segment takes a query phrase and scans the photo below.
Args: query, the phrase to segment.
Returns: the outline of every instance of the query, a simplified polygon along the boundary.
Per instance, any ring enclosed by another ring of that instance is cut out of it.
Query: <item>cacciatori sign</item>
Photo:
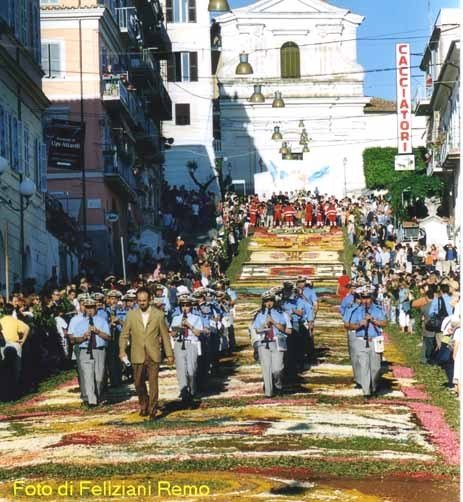
[[[398,154],[412,154],[412,140],[411,85],[410,60],[410,44],[404,43],[398,43],[396,47],[397,86],[397,109],[398,131]]]

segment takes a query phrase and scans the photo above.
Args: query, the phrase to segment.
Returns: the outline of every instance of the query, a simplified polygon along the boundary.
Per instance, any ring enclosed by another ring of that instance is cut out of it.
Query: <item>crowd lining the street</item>
[[[458,255],[451,242],[441,249],[422,241],[415,244],[398,242],[390,205],[383,197],[342,198],[304,191],[275,194],[260,201],[256,196],[243,197],[229,192],[213,210],[212,198],[174,189],[169,194],[171,219],[163,218],[168,234],[168,247],[156,251],[149,273],[144,262],[131,268],[129,280],[123,281],[111,275],[100,281],[85,276],[61,289],[50,281],[39,295],[15,292],[8,303],[0,297],[0,323],[3,339],[1,372],[10,369],[7,399],[32,389],[51,372],[77,365],[83,402],[92,407],[103,400],[105,389],[135,379],[142,414],[154,416],[157,396],[148,395],[144,386],[145,373],[154,378],[154,372],[141,360],[132,368],[127,342],[135,336],[128,327],[127,316],[140,315],[145,329],[152,313],[156,313],[164,352],[169,358],[175,354],[180,396],[187,406],[199,392],[207,389],[208,377],[216,372],[220,355],[234,351],[234,307],[237,297],[224,273],[227,265],[238,250],[238,243],[256,227],[278,228],[305,227],[342,227],[355,250],[350,276],[345,273],[339,279],[338,293],[342,301],[341,309],[347,332],[355,380],[368,398],[376,392],[381,362],[381,334],[386,321],[399,325],[405,336],[418,328],[422,335],[422,363],[440,364],[447,372],[449,387],[453,387],[457,373],[454,367],[460,336],[458,312],[459,286],[457,279]],[[262,364],[265,396],[283,391],[283,376],[290,383],[315,360],[314,329],[319,302],[312,281],[300,276],[295,282],[286,281],[281,287],[265,292],[250,330],[255,356]],[[215,215],[218,229],[208,244],[196,245],[176,234],[186,229],[185,208],[193,210],[196,224],[202,226]]]

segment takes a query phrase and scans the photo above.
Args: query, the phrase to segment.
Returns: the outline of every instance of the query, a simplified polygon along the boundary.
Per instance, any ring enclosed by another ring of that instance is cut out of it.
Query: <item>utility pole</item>
[[[83,74],[83,56],[82,43],[83,45],[82,36],[82,21],[79,17],[79,49],[80,71],[80,118],[81,126],[80,155],[81,181],[82,186],[83,224],[83,231],[84,241],[87,241],[87,208],[86,185],[85,160],[85,132],[84,109],[84,97]],[[79,6],[80,8],[80,1]]]

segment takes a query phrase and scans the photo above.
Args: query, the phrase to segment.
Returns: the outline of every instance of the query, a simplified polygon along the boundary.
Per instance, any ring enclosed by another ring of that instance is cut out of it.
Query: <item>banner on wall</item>
[[[281,166],[271,161],[266,162],[267,171],[260,173],[254,174],[254,181],[255,193],[264,199],[273,193],[297,191],[302,189],[314,191],[316,188],[321,192],[332,193],[334,182],[335,170],[329,165],[322,165],[321,167],[300,161],[282,160]],[[342,186],[340,186],[338,190],[342,191]]]
[[[46,137],[48,148],[48,166],[52,168],[68,169],[73,170],[81,170],[81,151],[85,136],[85,126],[80,122],[74,122],[63,120],[54,119],[48,125],[46,129]]]

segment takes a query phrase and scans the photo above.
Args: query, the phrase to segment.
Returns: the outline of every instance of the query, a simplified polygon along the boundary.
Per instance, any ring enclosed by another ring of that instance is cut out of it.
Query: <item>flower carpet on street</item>
[[[344,331],[335,298],[336,276],[316,271],[320,264],[333,270],[342,269],[343,235],[339,232],[318,234],[314,231],[304,234],[258,232],[251,241],[250,250],[263,256],[254,256],[243,266],[258,265],[263,272],[251,277],[241,275],[234,285],[241,293],[237,309],[236,326],[238,349],[233,355],[222,359],[219,372],[212,380],[212,390],[192,409],[181,409],[174,369],[165,367],[160,373],[161,417],[153,422],[138,416],[137,402],[133,385],[109,390],[107,404],[88,411],[80,406],[77,377],[56,388],[4,408],[0,417],[0,496],[9,501],[13,479],[44,480],[57,485],[64,480],[122,480],[126,483],[167,480],[173,483],[206,483],[211,493],[201,500],[238,501],[416,501],[457,500],[456,476],[459,452],[457,433],[446,424],[442,410],[432,404],[428,395],[391,341],[386,344],[380,396],[366,402],[353,384]],[[285,267],[291,248],[302,254],[289,264],[295,275],[311,267],[321,302],[315,332],[318,363],[305,371],[298,382],[277,398],[263,399],[260,365],[254,361],[248,334],[249,323],[260,304],[260,292],[282,279],[271,271]],[[188,497],[170,497],[165,500],[196,500]],[[285,242],[285,251],[278,250],[278,242]]]

